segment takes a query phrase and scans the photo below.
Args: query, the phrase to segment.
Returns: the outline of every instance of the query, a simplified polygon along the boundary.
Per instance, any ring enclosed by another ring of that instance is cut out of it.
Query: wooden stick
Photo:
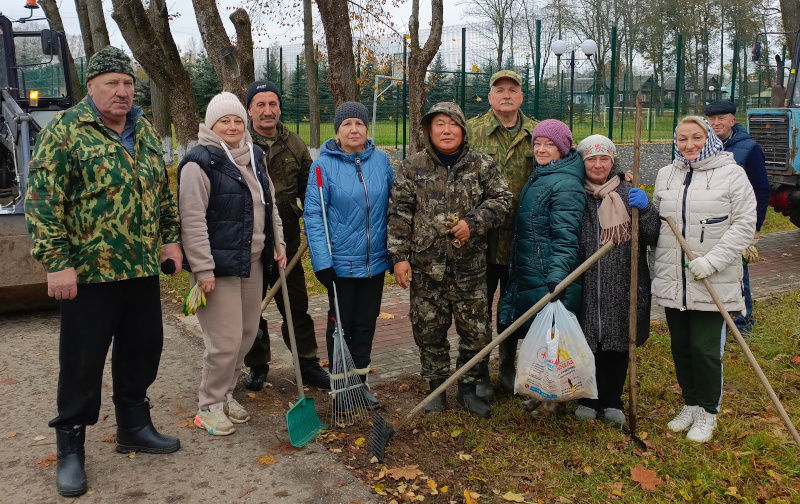
[[[638,294],[639,233],[639,208],[632,207],[631,223],[632,227],[631,244],[631,270],[629,318],[629,411],[628,419],[629,429],[632,437],[636,437],[637,418],[636,413],[637,379],[636,345],[637,341],[638,318],[637,314]],[[639,187],[639,176],[642,126],[642,95],[641,91],[637,94],[636,101],[635,132],[633,158],[633,176],[632,187]]]
[[[284,281],[282,275],[277,282],[270,288],[262,302],[261,308],[261,312],[263,312],[282,286]],[[306,241],[295,254],[291,260],[287,265],[285,269],[285,275],[288,275],[300,260],[305,251],[308,249],[308,244]]]
[[[800,436],[770,384],[730,315],[722,303],[712,286],[708,278],[703,278],[702,281],[725,320],[729,328],[733,334],[737,342],[747,357],[748,361],[766,390],[773,404],[778,411],[782,420],[794,439],[795,443],[800,447]],[[672,217],[667,217],[667,222],[681,246],[689,261],[694,260],[695,256],[689,247],[688,244],[677,227]]]
[[[480,362],[498,345],[518,329],[552,300],[556,298],[561,292],[590,268],[602,257],[615,247],[614,242],[608,242],[599,249],[557,285],[553,292],[544,296],[513,323],[472,358],[452,374],[445,382],[432,392],[408,413],[395,428],[395,432],[410,420],[436,397],[461,377],[470,369]]]

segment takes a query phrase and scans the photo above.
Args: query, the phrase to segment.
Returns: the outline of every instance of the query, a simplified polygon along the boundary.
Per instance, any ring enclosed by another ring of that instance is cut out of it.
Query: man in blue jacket
[[[759,238],[759,233],[764,221],[769,203],[770,189],[765,166],[765,157],[762,149],[750,136],[741,124],[736,123],[735,115],[737,107],[733,102],[725,100],[719,100],[706,105],[704,112],[714,132],[724,142],[724,150],[733,153],[736,161],[745,171],[755,193],[757,204],[757,212],[756,231],[752,242],[744,254],[744,264],[743,285],[746,308],[746,315],[734,317],[735,322],[741,333],[751,332],[753,326],[752,311],[753,307],[750,289],[747,263],[758,257],[755,248]]]

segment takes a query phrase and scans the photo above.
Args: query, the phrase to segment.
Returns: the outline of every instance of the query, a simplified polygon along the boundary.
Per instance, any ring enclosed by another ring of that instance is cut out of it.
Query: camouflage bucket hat
[[[130,57],[121,50],[112,46],[106,46],[92,56],[87,67],[86,74],[86,82],[101,74],[110,72],[121,73],[129,75],[135,79]]]

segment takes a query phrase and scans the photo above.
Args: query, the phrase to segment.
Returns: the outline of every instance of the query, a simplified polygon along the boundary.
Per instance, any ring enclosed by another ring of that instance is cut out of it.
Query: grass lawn
[[[568,415],[532,419],[519,406],[520,398],[499,397],[490,420],[480,420],[458,409],[450,395],[449,409],[441,414],[418,416],[390,441],[384,465],[373,462],[367,446],[357,439],[366,435],[367,426],[350,427],[341,434],[334,432],[323,439],[361,479],[388,502],[466,503],[465,492],[474,492],[472,503],[578,503],[761,502],[781,503],[800,502],[800,449],[793,442],[740,348],[729,337],[724,358],[725,380],[718,425],[712,441],[701,445],[685,440],[685,433],[674,434],[665,427],[682,406],[665,321],[652,323],[650,340],[638,351],[637,432],[647,449],[636,448],[624,428],[599,421],[576,421],[572,415],[575,405],[568,405]],[[792,291],[755,304],[756,328],[747,342],[792,419],[800,420],[800,369],[798,347],[800,332],[800,292]],[[384,405],[383,415],[400,418],[424,397],[424,385],[415,375],[378,386]],[[396,477],[401,471],[411,475],[403,480]],[[631,475],[644,470],[644,479]]]

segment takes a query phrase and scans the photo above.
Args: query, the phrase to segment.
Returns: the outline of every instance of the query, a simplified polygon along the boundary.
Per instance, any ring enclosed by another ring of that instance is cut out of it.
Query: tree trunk
[[[38,0],[39,5],[41,5],[47,18],[49,19],[52,29],[56,31],[64,32],[63,24],[57,4],[55,0]],[[74,60],[69,47],[67,47],[67,62],[71,78],[73,103],[77,103],[83,99],[84,95],[81,85],[80,77],[77,73]]]
[[[244,9],[237,9],[230,17],[236,31],[237,39],[232,61],[224,59],[222,52],[233,45],[226,32],[219,13],[215,0],[192,0],[199,29],[204,46],[214,69],[224,90],[236,94],[244,105],[247,87],[254,79],[253,47],[250,21],[249,17]]]
[[[84,48],[84,54],[87,63],[95,51],[92,41],[91,30],[91,25],[89,19],[88,10],[86,0],[75,0],[76,10],[78,17]]]
[[[789,61],[793,60],[795,40],[796,38],[794,33],[800,30],[800,11],[795,0],[780,0],[783,25],[783,31],[792,32],[792,34],[786,36],[789,56]],[[789,68],[789,64],[785,67]]]
[[[110,45],[109,37],[105,22],[102,0],[85,0],[90,24],[91,32],[92,44],[94,51],[98,51],[105,47]]]
[[[316,61],[316,51],[313,39],[313,23],[311,0],[303,0],[304,16],[304,51],[307,70],[307,89],[309,101],[310,143],[310,148],[318,153],[320,146],[320,113],[319,98],[318,75]]]
[[[150,7],[157,10],[158,23],[151,24],[141,2],[126,0],[111,0],[115,10],[112,15],[134,56],[148,74],[154,84],[167,92],[170,108],[174,115],[173,119],[178,144],[176,154],[177,158],[181,158],[189,149],[197,143],[198,107],[193,94],[186,91],[190,78],[180,59],[180,55],[168,27],[168,13],[164,0],[153,0]]]
[[[151,96],[151,104],[154,126],[161,139],[162,147],[164,154],[164,162],[169,165],[175,163],[172,135],[172,126],[171,113],[168,99],[156,83],[151,80],[150,84]],[[150,4],[149,15],[150,21],[153,26],[157,26],[164,21],[159,15],[159,8],[162,5],[156,2]]]
[[[424,137],[421,127],[421,119],[424,114],[426,97],[425,92],[425,79],[428,67],[433,60],[441,44],[443,17],[443,0],[431,0],[431,13],[430,33],[424,46],[420,48],[419,33],[419,0],[413,0],[412,7],[412,14],[409,21],[409,32],[410,36],[408,62],[408,90],[410,130],[410,141],[409,150],[410,154],[416,153],[424,147]]]
[[[328,54],[329,70],[329,83],[335,107],[347,101],[358,101],[355,62],[353,52],[353,45],[352,32],[350,26],[349,9],[347,0],[316,0],[325,33]]]

